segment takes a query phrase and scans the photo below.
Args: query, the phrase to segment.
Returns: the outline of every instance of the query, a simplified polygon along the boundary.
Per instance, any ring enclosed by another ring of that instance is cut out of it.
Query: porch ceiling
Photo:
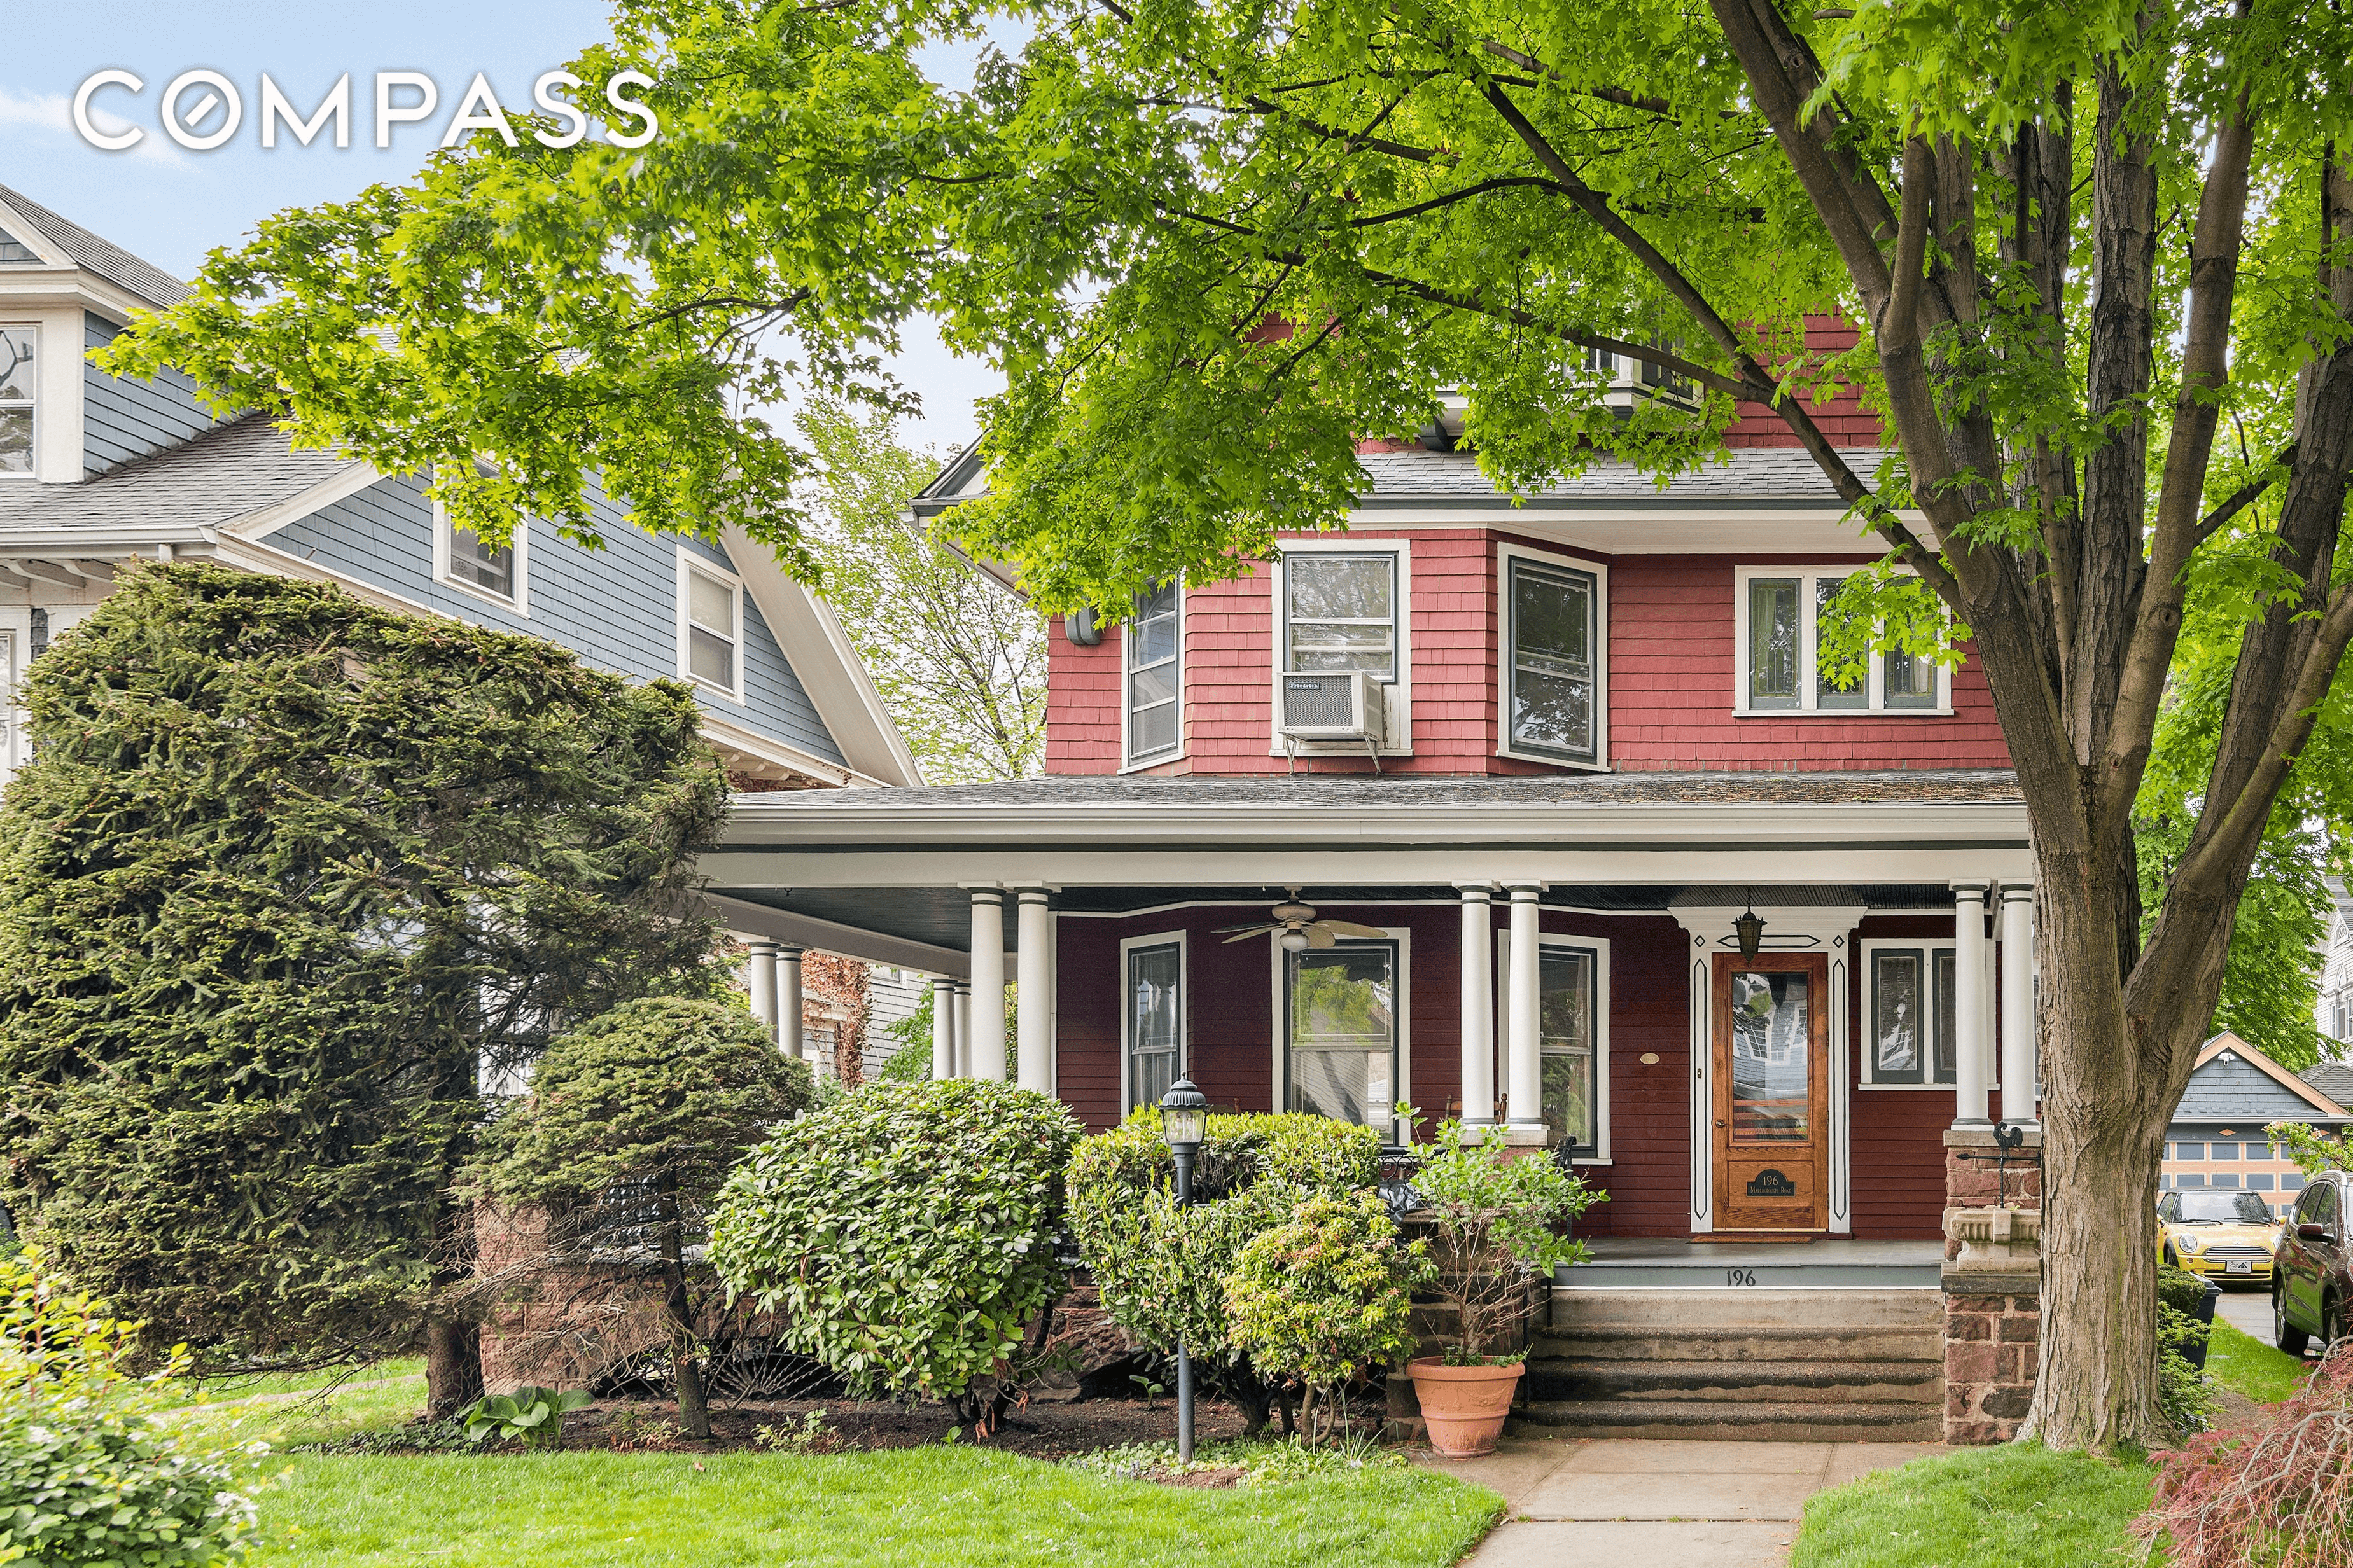
[[[940,886],[782,889],[715,886],[712,890],[739,901],[960,953],[970,949],[969,893],[951,884]],[[1927,884],[1832,885],[1552,886],[1540,898],[1545,908],[1619,913],[1662,913],[1676,908],[1725,906],[1750,899],[1778,908],[1867,908],[1876,910],[1950,910],[1954,900],[1947,886]],[[1053,894],[1053,907],[1065,916],[1113,917],[1178,905],[1232,907],[1240,919],[1283,899],[1285,887],[1069,887]],[[1457,904],[1457,890],[1447,885],[1305,887],[1301,895],[1322,910],[1343,914],[1350,907],[1410,904]],[[1018,948],[1013,901],[1008,899],[1005,925],[1007,949]]]

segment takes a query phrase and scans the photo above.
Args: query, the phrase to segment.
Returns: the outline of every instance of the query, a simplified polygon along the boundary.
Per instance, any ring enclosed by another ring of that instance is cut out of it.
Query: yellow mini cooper
[[[2160,1240],[2163,1262],[2224,1283],[2239,1280],[2268,1283],[2272,1277],[2274,1255],[2282,1226],[2262,1196],[2252,1192],[2211,1191],[2167,1191],[2159,1199]]]

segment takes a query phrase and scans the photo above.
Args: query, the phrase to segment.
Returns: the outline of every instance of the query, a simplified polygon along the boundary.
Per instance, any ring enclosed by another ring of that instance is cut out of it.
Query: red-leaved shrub
[[[2277,1406],[2274,1425],[2217,1431],[2199,1436],[2180,1451],[2157,1455],[2162,1469],[2153,1506],[2131,1528],[2145,1542],[2168,1537],[2172,1568],[2353,1568],[2353,1340],[2339,1342],[2299,1392]]]

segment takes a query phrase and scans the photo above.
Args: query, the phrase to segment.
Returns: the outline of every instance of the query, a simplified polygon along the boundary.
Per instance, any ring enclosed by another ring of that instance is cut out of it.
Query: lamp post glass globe
[[[1192,1152],[1205,1141],[1209,1101],[1188,1079],[1178,1079],[1159,1103],[1164,1139],[1172,1151]]]

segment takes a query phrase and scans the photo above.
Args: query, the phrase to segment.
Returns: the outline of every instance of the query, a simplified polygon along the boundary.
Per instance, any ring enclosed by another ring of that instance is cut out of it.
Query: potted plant
[[[1493,1353],[1493,1347],[1514,1341],[1535,1280],[1548,1284],[1555,1269],[1584,1260],[1586,1248],[1561,1233],[1564,1223],[1604,1196],[1540,1150],[1517,1150],[1501,1142],[1468,1142],[1460,1122],[1444,1122],[1413,1181],[1438,1273],[1432,1289],[1456,1314],[1456,1331],[1438,1355],[1413,1359],[1408,1367],[1433,1447],[1444,1458],[1470,1458],[1493,1451],[1525,1364],[1523,1352]]]

